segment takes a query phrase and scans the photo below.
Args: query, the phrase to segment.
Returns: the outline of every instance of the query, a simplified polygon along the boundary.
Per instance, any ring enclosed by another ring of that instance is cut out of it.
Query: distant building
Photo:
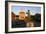
[[[16,16],[12,11],[11,16],[12,21],[14,21],[16,18]]]
[[[25,18],[25,13],[22,9],[19,13],[19,18],[20,20],[24,20]]]

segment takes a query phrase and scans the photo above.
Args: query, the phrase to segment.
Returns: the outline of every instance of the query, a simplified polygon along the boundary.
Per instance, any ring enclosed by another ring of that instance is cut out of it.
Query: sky
[[[31,14],[32,12],[32,16],[33,15],[37,13],[41,13],[41,7],[31,6],[12,6],[11,9],[11,11],[15,13],[17,16],[19,13],[19,11],[23,9],[25,12],[28,12],[29,9]]]

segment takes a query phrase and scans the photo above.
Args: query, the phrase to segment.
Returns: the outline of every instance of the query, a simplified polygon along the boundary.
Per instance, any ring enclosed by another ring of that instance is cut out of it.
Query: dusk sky
[[[12,7],[11,11],[18,15],[19,11],[22,9],[26,12],[29,10],[31,10],[29,11],[33,13],[31,14],[41,13],[41,7],[31,6],[12,6],[11,9]]]

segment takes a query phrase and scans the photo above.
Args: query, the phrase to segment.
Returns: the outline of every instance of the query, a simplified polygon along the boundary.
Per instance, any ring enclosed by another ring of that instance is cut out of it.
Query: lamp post
[[[27,10],[29,11],[25,14],[28,14],[28,18],[30,18],[30,10]]]

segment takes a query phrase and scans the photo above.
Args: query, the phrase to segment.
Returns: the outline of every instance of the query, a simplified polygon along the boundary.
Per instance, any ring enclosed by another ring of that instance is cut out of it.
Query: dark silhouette
[[[35,18],[34,21],[35,19],[34,23],[34,27],[40,27],[41,25],[41,15],[39,14],[35,14]]]

